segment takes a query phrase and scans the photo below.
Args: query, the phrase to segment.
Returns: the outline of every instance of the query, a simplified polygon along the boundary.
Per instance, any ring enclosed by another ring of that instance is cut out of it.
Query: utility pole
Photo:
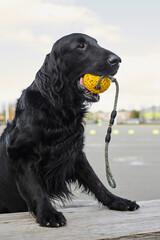
[[[7,101],[5,104],[5,122],[7,123],[9,119],[9,103]]]

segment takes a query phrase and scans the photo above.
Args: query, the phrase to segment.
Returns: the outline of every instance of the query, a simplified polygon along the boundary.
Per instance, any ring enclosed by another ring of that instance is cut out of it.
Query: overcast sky
[[[120,109],[131,109],[135,108],[139,109],[153,105],[160,105],[160,0],[116,0],[112,1],[106,0],[11,0],[0,0],[0,103],[7,101],[12,101],[20,96],[22,90],[28,86],[34,80],[34,76],[41,66],[47,53],[49,53],[54,42],[62,36],[75,32],[81,32],[92,36],[97,39],[100,45],[116,53],[122,58],[122,62],[119,71],[116,76],[120,86],[120,93],[118,107]],[[106,111],[110,111],[113,105],[115,88],[113,84],[105,93],[101,94],[101,100],[92,106],[91,110],[96,111],[101,110]]]

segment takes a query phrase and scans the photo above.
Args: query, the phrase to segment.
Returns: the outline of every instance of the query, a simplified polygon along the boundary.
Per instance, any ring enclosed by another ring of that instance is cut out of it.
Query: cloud
[[[106,24],[97,13],[85,7],[75,5],[73,0],[54,1],[40,0],[0,0],[0,29],[0,43],[4,48],[10,44],[14,44],[18,49],[20,45],[25,48],[25,54],[28,49],[26,46],[31,48],[32,55],[30,53],[28,57],[37,55],[35,53],[38,49],[38,57],[43,56],[43,53],[47,53],[51,49],[51,45],[60,37],[70,32],[83,32],[94,37],[105,46],[109,43],[117,43],[113,46],[120,46],[123,50],[126,46],[127,40],[123,33],[122,35],[122,30],[119,26]],[[145,56],[136,55],[135,52],[133,56],[130,51],[128,56],[122,56],[122,63],[117,78],[119,82],[120,86],[119,108],[130,108],[134,106],[141,108],[141,106],[146,105],[159,104],[160,100],[160,74],[159,70],[160,62],[160,46],[154,48],[151,53]],[[27,66],[19,68],[19,75],[13,74],[13,68],[17,69],[11,59],[7,59],[7,66],[2,69],[1,74],[3,80],[6,86],[10,85],[12,95],[2,83],[0,89],[5,91],[2,95],[4,100],[10,97],[14,98],[21,89],[29,83],[27,79],[33,79],[35,72],[30,72],[28,75]],[[94,105],[93,110],[103,109],[104,111],[111,110],[113,106],[114,94],[114,87],[112,87],[105,93],[101,95],[101,101]],[[35,66],[35,62],[32,60],[25,63],[31,63],[30,70],[33,65]],[[8,69],[12,69],[11,73],[7,75]],[[34,61],[41,61],[35,57]],[[3,55],[2,59],[6,57]],[[23,77],[23,83],[21,80]],[[26,76],[24,80],[24,75]]]
[[[36,47],[38,41],[40,43],[50,44],[53,34],[49,29],[60,29],[65,32],[67,28],[74,31],[76,27],[76,29],[87,34],[94,36],[94,37],[103,39],[104,41],[113,42],[117,42],[121,40],[121,32],[119,28],[120,27],[107,25],[100,21],[99,16],[89,9],[85,7],[78,6],[72,5],[74,4],[63,5],[60,3],[55,3],[39,0],[0,0],[0,16],[1,14],[0,23],[1,30],[0,37],[0,42],[3,43],[15,41],[19,43],[33,45]],[[40,36],[39,32],[41,32],[44,30],[46,33]],[[41,28],[42,30],[37,31]],[[37,29],[34,27],[37,26]],[[46,26],[46,29],[43,27]]]
[[[120,86],[120,91],[118,103],[118,109],[132,109],[136,108],[139,109],[150,106],[155,105],[159,106],[160,100],[160,73],[159,69],[160,63],[160,52],[156,51],[151,53],[146,56],[123,56],[122,61],[119,71],[116,76]],[[100,108],[104,111],[111,111],[113,107],[115,88],[114,86],[111,86],[105,93],[101,94],[101,101],[98,103],[92,106],[91,111],[98,111]]]
[[[160,89],[159,81],[160,77],[160,73],[159,69],[160,63],[160,54],[157,52],[153,52],[146,56],[130,56],[124,57],[120,71],[120,78],[125,79],[122,86],[127,85],[125,84],[129,85],[130,89],[135,88],[137,93],[143,93],[150,94],[152,89],[158,93]]]
[[[5,30],[0,38],[0,43],[2,44],[6,44],[11,43],[20,44],[25,46],[29,46],[36,50],[36,49],[41,52],[44,53],[48,52],[49,51],[49,47],[50,45],[50,48],[53,43],[53,38],[46,34],[37,35],[35,34],[31,31],[27,29],[23,29],[13,29],[5,34]]]
[[[98,21],[98,23],[97,24],[96,18],[92,25],[89,26],[84,29],[84,30],[87,34],[97,38],[98,39],[100,38],[104,40],[104,41],[111,42],[120,42],[122,39],[121,35],[121,31],[119,27],[115,26],[108,25],[102,24]]]
[[[30,10],[30,14],[33,20],[35,21],[42,22],[61,23],[63,24],[67,22],[68,23],[70,23],[74,21],[80,20],[85,22],[88,23],[92,22],[94,18],[93,13],[89,10],[83,7],[68,6],[57,4],[57,5],[49,3],[42,3],[38,2],[37,5],[33,6],[34,7]]]
[[[34,41],[35,41],[35,37],[32,33],[32,32],[26,29],[21,29],[23,30],[16,31],[12,31],[8,33],[8,36],[4,36],[1,40],[3,39],[4,42],[6,40],[7,41],[9,37],[10,42],[11,41],[16,41],[17,43],[21,42],[22,43],[30,43]]]
[[[50,3],[46,1],[38,0],[21,0],[23,1],[12,0],[12,4],[6,2],[5,0],[1,0],[0,4],[1,8],[0,12],[1,16],[0,23],[6,23],[4,24],[12,23],[16,23],[21,26],[21,23],[39,23],[37,24],[44,23],[60,23],[65,24],[66,22],[69,23],[79,20],[83,21],[87,23],[90,23],[94,21],[95,15],[93,12],[88,9],[84,7],[77,7],[73,5],[66,5]]]

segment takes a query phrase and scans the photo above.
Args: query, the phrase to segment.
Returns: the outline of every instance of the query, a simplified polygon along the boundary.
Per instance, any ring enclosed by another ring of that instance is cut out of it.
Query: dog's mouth
[[[79,83],[78,85],[80,89],[81,90],[83,95],[84,95],[86,101],[91,102],[98,102],[100,98],[99,94],[96,94],[89,91],[85,86],[84,81],[84,77],[80,77]]]

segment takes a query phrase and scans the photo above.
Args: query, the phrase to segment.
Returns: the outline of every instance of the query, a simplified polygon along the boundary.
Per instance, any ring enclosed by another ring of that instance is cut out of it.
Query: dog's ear
[[[63,72],[61,69],[62,65],[61,63],[60,56],[53,51],[50,54],[46,55],[45,61],[44,62],[41,68],[37,73],[36,75],[35,82],[37,86],[43,97],[47,98],[49,102],[55,106],[55,105],[59,105],[56,107],[60,107],[62,103],[61,104],[60,92],[63,87],[63,79],[62,72]]]

